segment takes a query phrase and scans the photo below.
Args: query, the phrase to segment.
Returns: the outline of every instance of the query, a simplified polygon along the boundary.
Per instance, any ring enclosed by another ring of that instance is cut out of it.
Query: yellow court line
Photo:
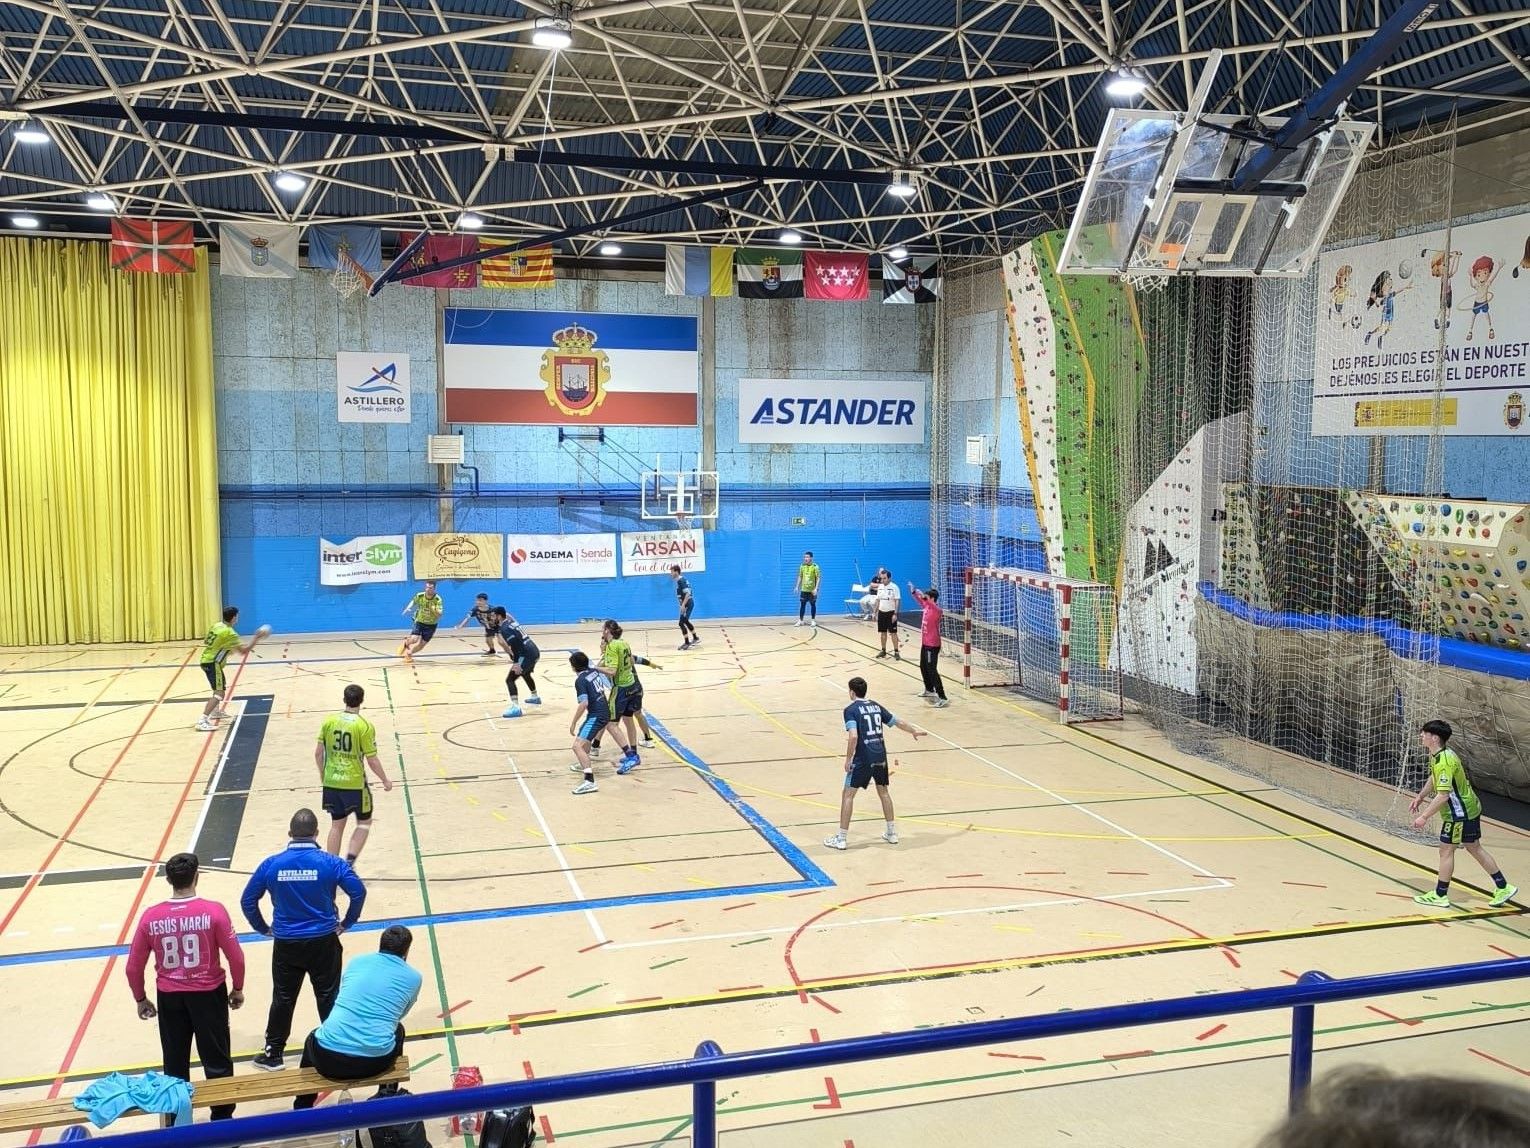
[[[109,679],[96,696],[87,703],[64,728],[71,728],[86,717],[125,672],[125,668],[119,670]]]

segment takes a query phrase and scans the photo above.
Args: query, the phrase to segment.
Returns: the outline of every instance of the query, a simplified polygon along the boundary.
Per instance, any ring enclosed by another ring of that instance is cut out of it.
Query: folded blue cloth
[[[98,1128],[104,1128],[126,1112],[135,1109],[150,1113],[173,1114],[175,1126],[191,1123],[191,1085],[183,1080],[152,1071],[141,1075],[129,1076],[114,1072],[93,1083],[73,1101],[75,1109],[86,1111],[91,1122]]]

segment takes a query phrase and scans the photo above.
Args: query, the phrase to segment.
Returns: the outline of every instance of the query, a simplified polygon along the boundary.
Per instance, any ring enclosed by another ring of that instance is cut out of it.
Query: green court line
[[[413,1062],[410,1067],[412,1072],[418,1071],[442,1057],[443,1053],[436,1053],[417,1062]]]
[[[595,984],[567,995],[569,999],[577,998],[607,986],[609,982],[604,982]]]
[[[651,972],[686,960],[689,958],[681,957],[665,961],[649,967]]]
[[[1054,1064],[1037,1064],[1023,1068],[904,1083],[840,1092],[841,1100],[909,1092],[934,1087],[979,1083],[1079,1068],[1097,1067],[1117,1063],[1100,1057]],[[1253,1046],[1275,1042],[1288,1043],[1291,1037],[1287,1031],[1260,1036],[1210,1043],[1201,1043],[1154,1051],[1146,1059],[1169,1057],[1195,1052]],[[631,1122],[590,1128],[557,1131],[560,1139],[614,1132],[630,1131],[656,1125],[668,1125],[687,1117],[671,1115]],[[1410,1018],[1420,1021],[1440,1020],[1530,1007],[1530,1000],[1513,1003],[1447,1011]],[[766,1111],[824,1102],[828,1098],[821,1094],[770,1101],[730,1108],[730,1112],[740,1113]],[[1373,1029],[1398,1027],[1395,1021],[1384,1019],[1316,1029],[1314,1035],[1326,1037]],[[1442,1036],[1465,1030],[1453,1029],[1445,1032],[1400,1035],[1397,1039],[1413,1039],[1420,1036]],[[1242,1061],[1219,1061],[1205,1067],[1217,1067]],[[1102,1083],[1110,1078],[1096,1078],[1078,1083]],[[1319,1048],[1319,1053],[1338,1051]],[[1515,1020],[1495,1023],[1520,1023]],[[1343,1046],[1348,1049],[1362,1046]]]
[[[745,945],[749,945],[761,943],[773,939],[769,936],[762,936],[753,939],[739,942],[729,947],[741,947]]]

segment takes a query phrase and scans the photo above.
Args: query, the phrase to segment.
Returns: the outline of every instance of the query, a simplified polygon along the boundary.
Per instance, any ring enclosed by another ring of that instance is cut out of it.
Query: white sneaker
[[[896,830],[886,830],[882,835],[882,840],[890,844],[895,845],[899,843],[899,837]]]
[[[824,844],[828,847],[842,851],[847,849],[847,840],[844,836],[836,834],[825,839]]]
[[[226,720],[230,718],[232,714],[221,708],[214,711],[208,716],[215,720]]]
[[[198,720],[195,729],[199,732],[214,732],[217,728],[216,724],[208,717],[205,716]]]
[[[639,748],[654,748],[656,743],[651,739],[644,739],[638,742]]]
[[[594,793],[598,791],[598,785],[592,780],[586,780],[571,791],[575,795],[584,795]]]
[[[805,625],[803,621],[799,620],[794,623],[794,628],[799,628]]]
[[[920,692],[916,697],[927,699],[935,697],[932,691],[925,690]]]
[[[584,766],[577,761],[570,764],[569,769],[574,772],[579,773],[584,773]]]
[[[948,708],[950,704],[949,699],[938,699],[933,702],[934,708]]]
[[[809,623],[810,627],[815,630],[818,628],[816,620],[814,620]]]
[[[589,755],[592,760],[598,760],[602,758],[602,749],[598,746],[592,746],[589,752]]]

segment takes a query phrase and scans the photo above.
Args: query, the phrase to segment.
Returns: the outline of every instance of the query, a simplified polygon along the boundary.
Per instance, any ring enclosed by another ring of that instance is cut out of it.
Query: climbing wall
[[[1397,581],[1424,587],[1443,636],[1530,654],[1530,630],[1525,621],[1530,598],[1526,569],[1530,569],[1530,506],[1476,501],[1410,499],[1353,490],[1345,495],[1349,510]]]
[[[1217,585],[1232,596],[1256,608],[1269,609],[1271,605],[1269,588],[1259,553],[1251,488],[1246,483],[1227,483],[1223,490],[1223,519],[1220,534],[1221,552]]]
[[[1057,469],[1057,379],[1054,323],[1036,261],[1033,243],[1003,257],[1006,308],[1021,430],[1021,441],[1032,489],[1035,509],[1050,573],[1065,573],[1065,553]]]

